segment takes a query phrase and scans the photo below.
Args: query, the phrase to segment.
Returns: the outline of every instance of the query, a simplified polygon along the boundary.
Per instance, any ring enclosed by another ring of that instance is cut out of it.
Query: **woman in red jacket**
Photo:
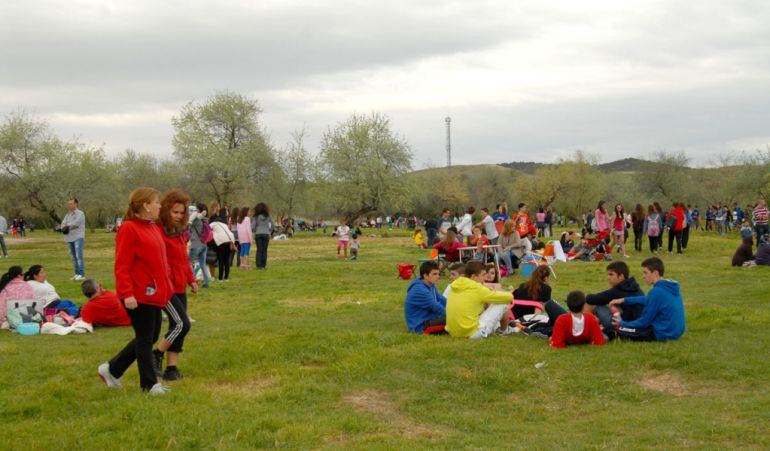
[[[116,245],[114,271],[117,295],[122,302],[130,318],[136,336],[111,360],[98,366],[98,374],[108,387],[121,387],[120,378],[131,364],[136,360],[139,372],[141,389],[152,394],[163,395],[168,389],[158,382],[153,366],[152,347],[159,337],[161,326],[161,309],[166,306],[172,292],[165,244],[162,230],[155,222],[158,218],[160,210],[159,192],[151,188],[138,188],[131,193],[128,208],[121,226],[116,236]]]
[[[675,202],[666,216],[666,225],[669,226],[668,243],[668,254],[672,254],[673,245],[673,241],[676,240],[677,250],[677,254],[682,254],[682,235],[685,223],[685,215],[682,203]]]
[[[173,381],[183,377],[177,368],[179,353],[182,351],[184,340],[191,326],[187,310],[187,300],[186,287],[190,285],[192,293],[196,293],[198,289],[187,252],[187,240],[184,235],[189,216],[188,207],[191,198],[179,189],[175,189],[164,194],[161,204],[159,221],[163,229],[166,249],[170,271],[173,294],[164,310],[169,318],[169,330],[153,354],[153,362],[156,375],[167,381]],[[165,351],[168,351],[167,366],[165,372],[161,369]]]

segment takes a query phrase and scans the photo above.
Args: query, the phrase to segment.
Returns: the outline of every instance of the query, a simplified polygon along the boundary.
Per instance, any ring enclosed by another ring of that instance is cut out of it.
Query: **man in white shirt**
[[[498,240],[499,234],[496,228],[495,223],[492,217],[489,213],[488,207],[487,209],[486,207],[481,209],[482,221],[476,225],[479,227],[483,227],[485,231],[486,235],[489,240],[491,244],[496,245]]]

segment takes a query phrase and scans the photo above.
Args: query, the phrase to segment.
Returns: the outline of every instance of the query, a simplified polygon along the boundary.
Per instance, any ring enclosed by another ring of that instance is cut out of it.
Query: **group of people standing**
[[[199,263],[203,272],[204,288],[209,282],[206,254],[213,248],[218,266],[217,280],[229,281],[230,265],[237,252],[240,267],[247,268],[250,245],[255,240],[257,244],[257,268],[265,269],[267,257],[267,243],[274,227],[266,204],[257,204],[252,215],[248,208],[240,208],[229,211],[215,203],[208,207],[202,204],[191,206],[189,196],[179,189],[172,190],[162,195],[154,188],[138,188],[131,193],[128,207],[116,237],[115,268],[116,292],[130,318],[136,336],[118,354],[98,367],[98,374],[108,387],[121,387],[120,379],[128,367],[136,360],[139,370],[141,388],[151,394],[162,395],[169,389],[157,380],[173,381],[182,377],[178,368],[179,356],[191,325],[187,307],[187,288],[194,293],[198,291],[197,280],[193,272],[193,263]],[[169,318],[169,330],[153,350],[160,335],[162,310]],[[252,241],[252,231],[257,233]],[[163,371],[164,358],[167,366]]]

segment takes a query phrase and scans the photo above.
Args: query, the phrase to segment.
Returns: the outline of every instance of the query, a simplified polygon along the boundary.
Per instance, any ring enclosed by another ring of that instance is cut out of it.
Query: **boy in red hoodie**
[[[589,313],[583,313],[585,302],[585,295],[580,291],[573,291],[568,294],[567,298],[567,302],[570,312],[560,315],[555,322],[549,344],[556,348],[564,348],[570,345],[579,344],[589,344],[599,346],[603,345],[606,340],[599,326],[599,322],[595,316]]]

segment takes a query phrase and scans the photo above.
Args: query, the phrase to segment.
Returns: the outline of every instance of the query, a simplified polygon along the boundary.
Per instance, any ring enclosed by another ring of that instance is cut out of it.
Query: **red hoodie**
[[[686,217],[683,209],[679,207],[675,207],[666,215],[666,219],[671,216],[674,216],[676,219],[676,224],[673,229],[675,232],[684,230],[684,225]]]
[[[549,344],[556,348],[564,348],[569,345],[578,344],[588,344],[600,346],[606,342],[599,325],[598,321],[594,315],[590,314],[584,314],[585,323],[583,331],[581,335],[577,336],[572,335],[572,316],[569,312],[559,316],[555,322]]]
[[[124,300],[129,297],[134,296],[138,303],[155,306],[165,307],[172,294],[172,290],[167,255],[162,231],[159,226],[150,221],[137,218],[123,222],[117,233],[114,271],[115,275],[116,289],[119,299]]]
[[[195,282],[189,257],[187,253],[187,242],[182,234],[175,236],[169,236],[164,233],[164,238],[170,271],[173,294],[182,294],[186,292],[186,287]]]

